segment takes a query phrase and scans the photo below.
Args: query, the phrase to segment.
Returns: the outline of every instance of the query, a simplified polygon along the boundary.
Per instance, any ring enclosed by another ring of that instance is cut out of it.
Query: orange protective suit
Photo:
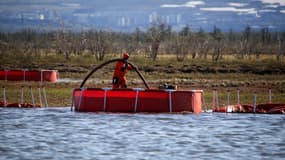
[[[115,70],[113,74],[113,78],[112,85],[113,83],[113,88],[127,88],[127,83],[126,76],[127,70],[131,70],[132,68],[127,62],[127,61],[129,57],[129,55],[125,53],[123,55],[123,60],[124,58],[125,62],[122,61],[118,61],[116,65]]]

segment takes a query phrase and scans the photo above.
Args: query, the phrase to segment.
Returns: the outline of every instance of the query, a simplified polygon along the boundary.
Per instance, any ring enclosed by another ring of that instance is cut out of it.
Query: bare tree
[[[8,51],[8,43],[1,40],[0,41],[0,57],[1,59],[5,56]]]
[[[103,60],[105,56],[108,51],[109,49],[110,51],[110,47],[112,44],[112,33],[105,31],[101,31],[91,30],[93,31],[89,31],[87,39],[87,47],[91,54],[95,56],[96,60],[102,61]]]
[[[278,45],[277,46],[276,57],[277,61],[280,61],[283,56],[284,58],[285,54],[284,41],[280,35],[280,33],[278,33],[277,37],[277,41]],[[285,35],[285,32],[284,34],[284,37],[283,37],[284,39]],[[283,42],[283,46],[282,44]]]
[[[151,58],[154,60],[156,60],[158,52],[159,46],[160,46],[161,38],[161,33],[157,28],[153,27],[149,29],[149,31],[151,38],[152,42],[151,43]]]
[[[187,24],[179,33],[176,37],[175,40],[175,52],[177,59],[178,62],[184,61],[187,56],[188,53],[191,48],[193,43],[192,42],[192,35],[190,27]]]
[[[165,35],[166,35],[166,25],[159,19],[157,19],[148,30],[148,34],[150,38],[151,42],[151,58],[154,60],[156,60],[158,53],[159,48],[162,40],[163,40]]]
[[[71,38],[69,33],[62,31],[58,32],[57,31],[56,40],[56,53],[60,55],[64,55],[66,59],[66,60],[70,60],[72,52],[72,42],[70,40]]]
[[[172,40],[169,46],[167,47],[170,47],[169,50],[176,55],[177,61],[181,62],[185,60],[186,57],[188,52],[188,48],[187,43],[188,43],[185,36],[181,36],[180,34],[175,34],[174,36],[173,34]]]
[[[201,27],[199,31],[200,32],[197,32],[194,38],[194,46],[193,48],[200,58],[203,57],[205,60],[207,57],[208,53],[210,49],[210,38],[204,31]]]
[[[72,50],[73,54],[78,55],[78,56],[82,55],[86,47],[86,41],[87,41],[86,37],[86,33],[82,31],[81,33],[73,33],[72,39],[70,39],[72,43]]]
[[[130,55],[136,52],[137,47],[138,45],[138,41],[137,43],[136,38],[134,34],[130,34],[129,36],[126,36],[125,43],[125,48],[126,52],[130,54]]]
[[[262,44],[264,45],[265,44],[269,44],[271,40],[271,35],[268,27],[264,28],[262,28],[261,31]]]
[[[213,51],[212,60],[216,62],[220,59],[222,58],[223,51],[225,48],[224,37],[220,29],[215,26],[213,32],[212,31],[211,35],[213,39]]]
[[[276,56],[276,60],[280,60],[285,56],[284,47],[285,32],[272,32],[267,27],[260,30],[252,30],[249,25],[241,32],[223,32],[215,26],[212,32],[204,32],[202,28],[197,32],[192,31],[188,25],[183,28],[179,31],[172,31],[171,27],[166,25],[158,18],[147,31],[142,31],[138,29],[134,32],[128,33],[98,30],[93,30],[78,32],[67,31],[64,26],[64,21],[58,17],[58,22],[62,27],[56,31],[46,31],[44,32],[28,29],[12,33],[0,33],[0,53],[1,57],[11,56],[12,57],[16,55],[24,63],[37,60],[43,53],[46,55],[50,53],[55,53],[62,56],[65,56],[66,60],[70,59],[72,55],[80,56],[84,53],[89,53],[95,57],[98,61],[103,60],[107,53],[111,53],[116,54],[125,51],[131,54],[142,54],[156,60],[159,53],[174,54],[178,61],[184,61],[189,54],[193,59],[197,58],[207,58],[210,53],[213,61],[217,61],[223,58],[224,53],[234,55],[238,58],[258,58],[262,54],[268,54]]]
[[[239,58],[243,59],[246,54],[247,57],[250,53],[250,49],[251,33],[252,35],[251,31],[251,27],[249,26],[250,25],[246,26],[245,30],[244,30],[241,42],[241,49],[242,49],[240,53],[241,53],[241,56]]]

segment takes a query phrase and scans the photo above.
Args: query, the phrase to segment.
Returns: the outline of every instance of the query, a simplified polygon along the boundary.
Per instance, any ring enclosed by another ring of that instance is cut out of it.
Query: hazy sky
[[[194,1],[186,0],[106,0],[30,0],[0,0],[0,17],[17,18],[21,16],[27,17],[31,19],[37,18],[43,20],[49,15],[54,12],[66,18],[68,16],[74,19],[81,19],[84,14],[91,16],[100,16],[101,14],[105,14],[113,13],[109,16],[119,16],[115,14],[118,13],[128,18],[137,14],[138,13],[144,13],[148,16],[154,12],[160,13],[163,12],[180,15],[184,14],[184,18],[190,16],[191,16],[191,23],[204,24],[212,21],[216,21],[212,23],[220,23],[220,21],[231,21],[235,24],[238,19],[239,23],[246,21],[243,23],[259,23],[265,26],[285,26],[285,0],[198,0]]]
[[[107,0],[109,1],[101,0],[0,0],[0,12],[7,11],[20,11],[31,12],[36,10],[47,9],[67,10],[90,9],[98,9],[102,10],[106,9],[110,10],[115,9],[127,9],[131,10],[142,9],[167,8],[200,8],[200,10],[214,11],[237,12],[250,12],[254,10],[258,12],[261,9],[261,11],[276,11],[276,9],[280,9],[280,11],[284,13],[285,0],[203,0],[199,1],[179,0]],[[257,8],[253,8],[251,4],[258,1],[261,2],[262,8]],[[279,8],[283,6],[283,10]]]

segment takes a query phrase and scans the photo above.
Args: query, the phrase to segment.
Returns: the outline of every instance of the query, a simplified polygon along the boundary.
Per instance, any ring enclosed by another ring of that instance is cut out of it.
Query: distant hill
[[[207,31],[211,31],[215,26],[227,32],[231,29],[235,31],[242,31],[248,24],[254,29],[269,28],[275,31],[285,31],[285,0],[279,0],[205,0],[201,1],[173,0],[110,0],[106,1],[72,0],[67,2],[64,0],[46,0],[36,1],[24,0],[18,1],[2,0],[0,3],[0,30],[12,32],[26,28],[31,28],[44,31],[49,30],[62,29],[75,30],[79,31],[81,30],[94,28],[99,29],[109,29],[117,31],[134,31],[137,27],[143,30],[149,27],[154,21],[161,20],[163,23],[171,25],[174,30],[179,30],[187,24],[194,30],[201,28]]]

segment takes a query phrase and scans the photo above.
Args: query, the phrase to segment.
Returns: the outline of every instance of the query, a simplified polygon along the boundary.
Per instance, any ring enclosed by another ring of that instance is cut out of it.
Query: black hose
[[[125,60],[120,58],[118,59],[113,59],[103,63],[93,69],[84,79],[80,86],[80,88],[82,88],[90,76],[96,71],[106,65],[113,62],[121,61],[125,62]],[[144,83],[145,86],[148,90],[149,88],[149,87],[147,83],[142,75],[139,71],[136,66],[135,66],[131,63],[127,61],[127,62],[136,72]]]

